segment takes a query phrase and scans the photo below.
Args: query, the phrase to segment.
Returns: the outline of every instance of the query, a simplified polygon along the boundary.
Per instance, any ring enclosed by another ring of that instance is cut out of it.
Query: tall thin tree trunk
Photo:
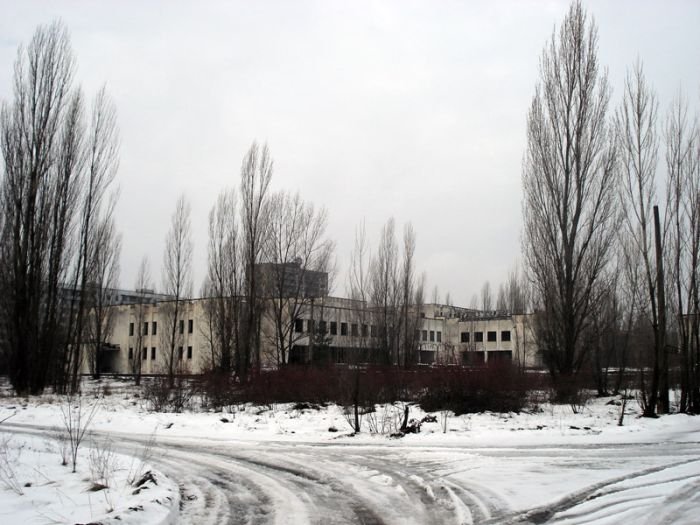
[[[660,394],[660,400],[662,404],[662,411],[667,414],[670,410],[669,402],[668,367],[668,352],[665,339],[666,335],[666,314],[665,283],[663,263],[663,256],[658,205],[654,207],[655,248],[656,252],[657,274],[658,306],[658,325],[657,338],[655,352],[655,367],[657,364],[660,352],[661,356],[661,367],[659,380],[661,389]]]

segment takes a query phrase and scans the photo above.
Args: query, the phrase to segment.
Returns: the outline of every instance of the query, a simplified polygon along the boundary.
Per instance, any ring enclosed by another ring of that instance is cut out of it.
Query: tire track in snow
[[[627,488],[614,487],[617,484],[655,474],[677,467],[700,461],[696,458],[645,469],[613,478],[590,486],[567,495],[552,504],[532,508],[526,511],[486,521],[485,524],[513,525],[520,524],[533,524],[538,525],[548,523],[557,523],[557,514],[562,514],[585,502],[611,494],[633,490],[644,486],[645,484],[632,486]],[[669,482],[664,480],[659,482],[648,482],[646,486],[653,486]],[[618,501],[622,502],[624,498]]]
[[[382,524],[475,523],[506,524],[551,522],[576,516],[580,505],[617,494],[617,504],[601,500],[600,505],[590,504],[600,517],[625,516],[637,496],[624,491],[657,485],[656,481],[643,478],[698,460],[694,441],[675,443],[672,448],[644,443],[620,445],[463,448],[454,447],[398,445],[219,441],[161,436],[156,447],[157,456],[148,461],[181,483],[181,492],[184,496],[181,517],[182,523],[244,523],[254,525],[308,523],[343,525],[350,523]],[[462,479],[458,474],[470,469],[458,468],[472,457],[491,456],[502,459],[541,456],[545,459],[568,457],[586,451],[596,454],[590,460],[600,461],[599,452],[609,459],[630,461],[651,455],[670,463],[609,479],[569,494],[554,503],[512,513],[503,497],[488,487],[488,478],[481,480]],[[679,516],[686,516],[700,504],[700,496],[696,496],[700,481],[692,476],[672,478],[682,486],[671,493],[659,490],[670,507],[656,514],[652,523],[670,523]],[[147,436],[110,433],[132,455],[134,446],[147,444]],[[459,457],[454,461],[443,461],[448,451]],[[638,484],[628,489],[618,484],[638,480]],[[575,517],[583,522],[595,520],[590,511],[587,517]],[[36,427],[35,433],[46,433],[47,427]]]

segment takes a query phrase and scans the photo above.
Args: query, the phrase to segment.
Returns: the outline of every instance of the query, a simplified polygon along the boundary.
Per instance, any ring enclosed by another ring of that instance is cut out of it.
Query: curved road
[[[382,445],[215,441],[160,437],[148,460],[180,485],[180,522],[198,524],[331,524],[554,523],[564,520],[568,523],[592,523],[615,516],[626,516],[625,522],[644,523],[634,518],[635,514],[650,519],[649,523],[677,523],[700,510],[700,459],[697,440],[684,443],[562,447],[468,448],[439,446]],[[577,479],[550,492],[552,486],[542,485],[542,497],[524,504],[518,486],[538,495],[538,487],[520,485],[512,476],[527,475],[523,483],[569,473]],[[137,455],[148,438],[126,434],[112,435],[122,453]],[[16,432],[37,432],[40,428],[21,425],[2,425]],[[519,464],[532,465],[512,469]]]

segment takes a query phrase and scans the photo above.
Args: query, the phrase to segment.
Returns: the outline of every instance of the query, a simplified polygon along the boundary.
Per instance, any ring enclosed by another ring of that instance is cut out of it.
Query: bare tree
[[[618,365],[617,358],[620,313],[618,289],[619,273],[618,268],[613,268],[603,276],[598,284],[601,289],[597,294],[598,300],[591,308],[591,329],[586,332],[586,344],[593,349],[591,363],[592,375],[596,384],[598,395],[608,395],[609,389],[609,378],[611,368]]]
[[[241,169],[240,193],[241,197],[241,217],[243,240],[243,260],[245,268],[244,294],[245,298],[245,321],[242,327],[241,347],[237,353],[236,370],[240,377],[247,377],[252,366],[257,372],[260,367],[260,322],[263,305],[260,298],[260,292],[255,269],[261,258],[268,227],[268,217],[270,210],[268,203],[269,198],[268,191],[273,172],[273,162],[266,144],[261,151],[257,143],[253,143],[244,158]]]
[[[71,344],[72,353],[70,361],[71,369],[71,390],[75,393],[78,387],[78,378],[82,361],[82,340],[87,329],[86,318],[89,309],[90,293],[89,286],[95,247],[93,243],[97,237],[96,231],[99,227],[104,197],[113,181],[118,167],[119,142],[116,121],[116,109],[104,87],[98,93],[93,104],[91,120],[85,145],[85,172],[83,176],[80,211],[79,240],[73,285],[73,301],[77,300],[77,306],[75,326],[75,335]],[[71,310],[75,310],[76,305],[72,303]]]
[[[436,284],[433,288],[431,296],[431,302],[434,304],[440,304],[440,296],[439,289],[437,285]]]
[[[686,396],[681,396],[685,404],[680,409],[696,414],[700,414],[700,115],[696,113],[693,126],[694,130],[691,140],[689,160],[687,170],[688,188],[685,207],[689,227],[688,258],[689,289],[688,304],[688,315],[686,319],[689,323],[689,339],[687,359],[683,361],[683,369]]]
[[[645,405],[643,413],[647,416],[655,415],[660,376],[661,356],[665,348],[665,327],[660,323],[664,318],[659,311],[656,270],[654,254],[652,206],[656,196],[655,178],[657,166],[658,148],[657,121],[658,105],[655,93],[646,82],[641,62],[637,62],[633,71],[626,76],[623,101],[615,116],[615,129],[618,146],[620,181],[620,196],[624,227],[620,234],[626,238],[620,245],[628,250],[622,259],[625,263],[622,269],[626,272],[628,282],[637,281],[641,270],[644,279],[639,284],[633,297],[638,312],[649,321],[654,335],[653,356],[653,369],[648,401]],[[640,371],[644,375],[644,366]]]
[[[697,361],[691,350],[691,343],[698,338],[691,336],[691,331],[697,331],[697,321],[692,314],[697,318],[698,309],[697,287],[700,241],[700,200],[697,162],[698,132],[697,116],[693,121],[688,116],[687,102],[680,93],[674,101],[668,116],[666,126],[667,207],[666,224],[668,235],[670,257],[669,272],[673,289],[669,306],[676,320],[677,342],[681,358],[681,411],[689,410],[700,411],[700,399],[693,399],[692,393],[697,390]],[[660,398],[664,412],[668,412],[670,408],[668,393],[668,352],[665,347],[661,357]]]
[[[261,286],[267,305],[265,311],[272,327],[272,334],[268,334],[275,350],[274,358],[279,366],[288,362],[290,350],[303,335],[295,330],[295,324],[302,314],[309,314],[312,328],[308,335],[311,353],[316,333],[314,326],[314,306],[327,292],[326,276],[331,262],[333,243],[324,238],[327,224],[327,213],[325,209],[316,210],[312,204],[305,203],[298,194],[293,195],[281,192],[271,196],[268,233],[264,248],[264,259],[268,263],[261,275]]]
[[[364,223],[356,228],[354,244],[350,259],[350,266],[348,272],[347,293],[354,305],[353,318],[358,326],[371,326],[374,322],[374,311],[369,307],[371,292],[370,269],[372,258],[366,237],[366,231]],[[372,332],[365,333],[364,330],[359,330],[352,339],[354,348],[346,350],[343,360],[347,363],[348,368],[341,376],[341,388],[344,393],[343,399],[346,410],[346,415],[355,432],[360,432],[364,400],[361,363],[367,360],[366,354],[370,353],[374,346],[376,338]]]
[[[478,310],[479,306],[479,300],[478,296],[475,292],[471,297],[470,302],[470,309],[474,310]]]
[[[499,285],[496,306],[496,310],[502,312],[508,311],[507,285],[507,284],[502,283]]]
[[[121,249],[121,235],[115,231],[114,219],[112,214],[113,206],[109,206],[93,233],[91,262],[89,266],[90,278],[88,287],[90,294],[88,300],[88,321],[90,367],[94,378],[99,379],[104,365],[104,348],[112,334],[115,311],[112,307],[113,301],[112,295],[118,283],[119,273],[119,260]],[[112,203],[116,202],[113,198]]]
[[[0,242],[0,301],[7,327],[5,352],[10,363],[11,381],[18,392],[39,393],[50,380],[59,388],[64,384],[67,355],[71,350],[78,354],[82,333],[71,323],[73,312],[65,313],[64,302],[74,303],[64,288],[71,266],[78,276],[87,251],[83,245],[86,215],[92,217],[91,208],[86,207],[85,196],[90,192],[83,188],[102,167],[111,174],[116,155],[96,160],[92,154],[114,138],[111,126],[95,126],[100,117],[111,110],[98,102],[93,110],[92,124],[86,141],[81,93],[72,87],[75,65],[67,31],[59,22],[48,26],[39,26],[27,48],[20,47],[15,65],[13,102],[4,102],[0,114],[0,147],[3,157],[2,202],[3,227]],[[74,383],[80,359],[75,354],[72,358]],[[105,185],[93,188],[92,195],[98,200]],[[82,206],[79,222],[75,211]],[[75,284],[85,284],[81,277]],[[73,285],[73,298],[78,287]]]
[[[506,299],[506,310],[512,314],[523,314],[527,312],[529,308],[529,300],[528,287],[525,276],[521,272],[517,265],[509,273],[505,287]]]
[[[167,325],[161,338],[164,342],[166,352],[165,357],[170,388],[174,387],[174,379],[179,356],[176,356],[176,347],[181,340],[182,330],[177,330],[183,307],[183,302],[191,297],[192,291],[192,259],[193,245],[191,237],[190,215],[191,211],[190,206],[184,195],[180,195],[176,203],[176,207],[171,219],[171,226],[166,238],[163,266],[164,270],[163,279],[164,292],[170,296],[170,300],[163,305],[165,313]]]
[[[144,347],[144,336],[142,328],[146,320],[146,316],[148,307],[146,303],[146,296],[152,289],[152,283],[148,258],[145,255],[140,261],[135,284],[135,292],[141,297],[137,304],[133,306],[134,313],[133,348],[130,365],[130,370],[134,376],[136,385],[140,385],[143,359],[142,350]]]
[[[244,277],[244,271],[240,229],[237,214],[237,200],[235,191],[231,189],[221,193],[209,215],[209,241],[207,282],[205,295],[208,299],[205,306],[205,313],[208,319],[210,344],[212,349],[211,366],[222,373],[229,373],[232,369],[234,358],[240,347],[240,329],[241,299]]]
[[[400,321],[398,315],[399,305],[398,262],[399,256],[395,233],[395,226],[394,219],[390,218],[382,229],[379,245],[370,267],[370,302],[375,312],[375,319],[377,326],[380,358],[384,364],[399,363],[398,348],[398,336],[401,332]]]
[[[404,327],[399,347],[400,356],[396,363],[408,367],[417,362],[418,340],[416,333],[420,324],[420,309],[422,305],[422,282],[417,285],[416,280],[415,259],[416,237],[412,224],[408,223],[404,226],[403,245],[403,257],[400,276],[400,326]],[[416,301],[416,297],[420,298],[420,305]],[[449,297],[449,293],[446,302]]]
[[[484,282],[481,291],[481,309],[485,312],[493,310],[493,301],[492,297],[491,288],[489,281],[488,280]]]
[[[524,200],[524,253],[530,278],[534,285],[535,303],[539,311],[536,329],[539,345],[551,373],[562,393],[568,386],[568,378],[577,373],[584,361],[586,350],[582,335],[590,325],[591,307],[596,300],[597,285],[606,266],[615,230],[615,154],[606,118],[610,92],[606,73],[600,73],[597,55],[597,29],[593,20],[589,21],[581,3],[575,2],[571,6],[558,33],[553,34],[541,57],[540,78],[528,116],[528,143],[523,172]]]
[[[644,290],[644,281],[645,277],[639,257],[637,247],[629,236],[621,229],[618,253],[619,264],[622,269],[619,278],[618,287],[620,311],[621,332],[618,368],[615,388],[615,392],[620,392],[623,387],[627,388],[630,382],[625,379],[625,373],[628,365],[635,361],[640,372],[639,397],[643,412],[648,413],[649,393],[647,386],[647,369],[653,367],[653,362],[648,364],[647,360],[654,350],[648,351],[648,337],[641,337],[643,330],[638,330],[636,325],[641,321],[645,328],[652,328],[647,319],[640,312],[640,303],[639,298],[640,290]],[[634,344],[635,353],[630,352]],[[633,341],[636,336],[639,340]]]

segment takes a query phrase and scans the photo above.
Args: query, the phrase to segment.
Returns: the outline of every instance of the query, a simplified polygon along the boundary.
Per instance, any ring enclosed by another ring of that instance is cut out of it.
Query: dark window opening
[[[429,332],[430,336],[429,338],[430,342],[434,342],[435,340],[435,332],[432,330]]]
[[[487,341],[490,342],[496,342],[497,340],[497,332],[495,331],[488,331],[487,334]]]
[[[152,347],[151,350],[151,360],[155,360],[156,358],[156,347]]]
[[[468,332],[461,332],[461,342],[464,343],[469,343],[470,341],[470,333]]]
[[[313,334],[314,332],[314,328],[315,324],[313,319],[311,319],[307,321],[307,329],[308,333]]]
[[[330,324],[330,334],[333,335],[337,335],[337,322],[331,321]]]
[[[152,335],[157,335],[157,322],[153,321],[155,322],[152,322]]]
[[[187,359],[192,359],[193,349],[193,347],[192,346],[188,346],[187,349]]]
[[[488,353],[488,362],[508,362],[512,361],[512,351],[492,351]]]
[[[133,336],[134,334],[134,323],[130,323],[129,326],[129,336]]]
[[[179,346],[178,351],[178,360],[182,360],[183,358],[183,346]]]
[[[143,335],[148,335],[148,322],[144,322],[143,327]]]
[[[327,332],[327,325],[326,321],[319,321],[319,332],[320,334],[325,335]]]
[[[505,330],[501,332],[501,341],[504,342],[510,342],[511,340],[511,334],[510,330]]]
[[[483,342],[483,332],[476,332],[474,333],[475,337],[475,342]]]
[[[436,335],[437,337],[437,342],[440,343],[441,343],[441,337],[442,333],[441,331],[437,331]]]
[[[468,365],[483,365],[485,361],[485,353],[482,351],[463,351],[462,354],[462,358],[463,364]]]
[[[353,337],[357,337],[359,335],[358,324],[354,323],[351,326],[351,334]]]
[[[347,323],[343,322],[341,322],[341,336],[347,336],[348,334],[348,330]]]
[[[303,331],[303,320],[301,319],[295,319],[294,328],[295,333],[302,333]]]
[[[131,360],[133,359],[133,353],[134,355],[133,348],[130,347],[128,351],[128,359]]]
[[[189,320],[188,321],[188,333],[191,334],[193,333],[193,320],[191,319]]]
[[[369,326],[365,324],[363,324],[362,327],[362,336],[364,337],[368,337],[369,333]]]
[[[435,361],[435,351],[422,351],[422,349],[419,353],[419,359],[421,364],[433,364]]]
[[[427,330],[422,330],[422,341],[426,342],[427,340]]]
[[[179,332],[180,334],[184,334],[184,320],[180,320],[179,323]]]
[[[147,359],[148,352],[147,348],[144,347],[142,353],[142,359],[145,360]]]

